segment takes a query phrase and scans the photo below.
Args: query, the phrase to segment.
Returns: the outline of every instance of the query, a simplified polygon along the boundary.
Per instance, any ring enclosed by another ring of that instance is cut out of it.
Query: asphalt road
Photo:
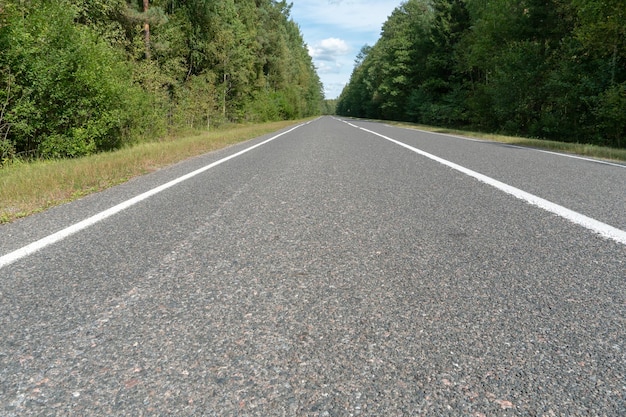
[[[453,168],[357,127],[364,128],[531,194],[623,232],[626,228],[626,167],[496,144],[407,130],[364,121],[345,122],[325,116],[170,187],[34,253],[17,257],[0,268],[0,416],[42,415],[373,416],[626,416],[626,245],[529,203]],[[272,135],[199,157],[67,205],[0,227],[0,258],[162,184],[267,140]]]

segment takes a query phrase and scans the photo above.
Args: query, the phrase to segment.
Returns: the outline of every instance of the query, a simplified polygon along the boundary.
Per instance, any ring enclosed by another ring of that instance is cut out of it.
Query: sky
[[[324,87],[326,99],[333,99],[338,97],[344,87],[348,82],[353,69],[356,56],[364,45],[373,46],[379,38],[382,25],[395,8],[401,4],[403,0],[290,0],[293,4],[291,11],[291,17],[300,27],[303,36]]]

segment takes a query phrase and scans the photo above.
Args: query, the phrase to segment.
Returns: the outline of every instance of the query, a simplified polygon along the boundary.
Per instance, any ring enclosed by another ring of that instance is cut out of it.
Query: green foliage
[[[212,124],[216,124],[216,104],[215,99],[216,95],[212,74],[206,74],[198,76],[191,76],[182,87],[177,89],[176,106],[174,114],[174,125],[191,129],[204,129],[209,130]],[[201,100],[197,99],[200,97],[204,98]]]
[[[289,7],[285,1],[263,0],[192,0],[188,1],[152,0],[144,11],[143,1],[110,0],[8,0],[0,4],[0,155],[4,160],[20,153],[44,157],[73,157],[116,148],[135,141],[162,135],[169,129],[190,128],[209,128],[215,124],[247,120],[271,120],[301,117],[320,113],[323,98],[321,85],[297,26],[289,17]],[[149,37],[144,26],[149,25]]]
[[[323,101],[322,114],[327,115],[336,115],[337,101],[336,99],[328,99]]]
[[[107,44],[99,40],[96,34],[87,27],[74,25],[75,10],[68,3],[42,1],[24,10],[22,15],[15,15],[0,35],[6,48],[1,58],[0,67],[10,68],[10,73],[4,70],[0,77],[6,81],[10,75],[13,87],[7,98],[6,121],[11,127],[8,137],[18,152],[38,155],[42,157],[73,157],[118,147],[127,139],[124,134],[125,130],[132,125],[135,109],[131,107],[131,97],[142,92],[132,84],[130,66]]]
[[[598,97],[598,101],[594,111],[599,121],[599,126],[605,134],[606,143],[620,147],[625,145],[624,140],[626,137],[626,82],[613,85],[601,93]]]
[[[465,127],[511,134],[625,147],[626,80],[626,0],[519,0],[470,1],[466,0],[408,0],[395,10],[384,25],[381,37],[375,45],[362,51],[351,77],[337,104],[337,112],[344,115],[393,119],[452,127]]]

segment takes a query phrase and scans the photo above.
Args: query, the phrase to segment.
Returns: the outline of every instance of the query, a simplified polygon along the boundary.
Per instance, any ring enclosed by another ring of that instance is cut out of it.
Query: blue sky
[[[367,45],[374,45],[380,36],[381,27],[393,10],[401,4],[402,0],[291,0],[293,4],[291,11],[291,17],[299,26],[324,86],[326,98],[332,99],[337,97],[349,80],[354,65],[354,61],[362,46]]]

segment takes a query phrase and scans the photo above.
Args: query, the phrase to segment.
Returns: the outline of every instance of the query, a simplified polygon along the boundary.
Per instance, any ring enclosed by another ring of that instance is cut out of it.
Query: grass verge
[[[393,122],[385,121],[385,123],[396,126],[439,133],[469,137],[514,145],[554,151],[613,161],[626,161],[626,149],[620,149],[587,144],[562,142],[547,140],[517,137],[466,131],[413,124],[401,122]]]
[[[253,125],[239,125],[200,134],[166,138],[160,141],[143,143],[109,153],[103,153],[75,159],[25,162],[19,162],[0,168],[0,224],[7,223],[54,206],[59,205],[124,182],[132,178],[158,169],[197,155],[212,151],[293,125],[294,120]]]

